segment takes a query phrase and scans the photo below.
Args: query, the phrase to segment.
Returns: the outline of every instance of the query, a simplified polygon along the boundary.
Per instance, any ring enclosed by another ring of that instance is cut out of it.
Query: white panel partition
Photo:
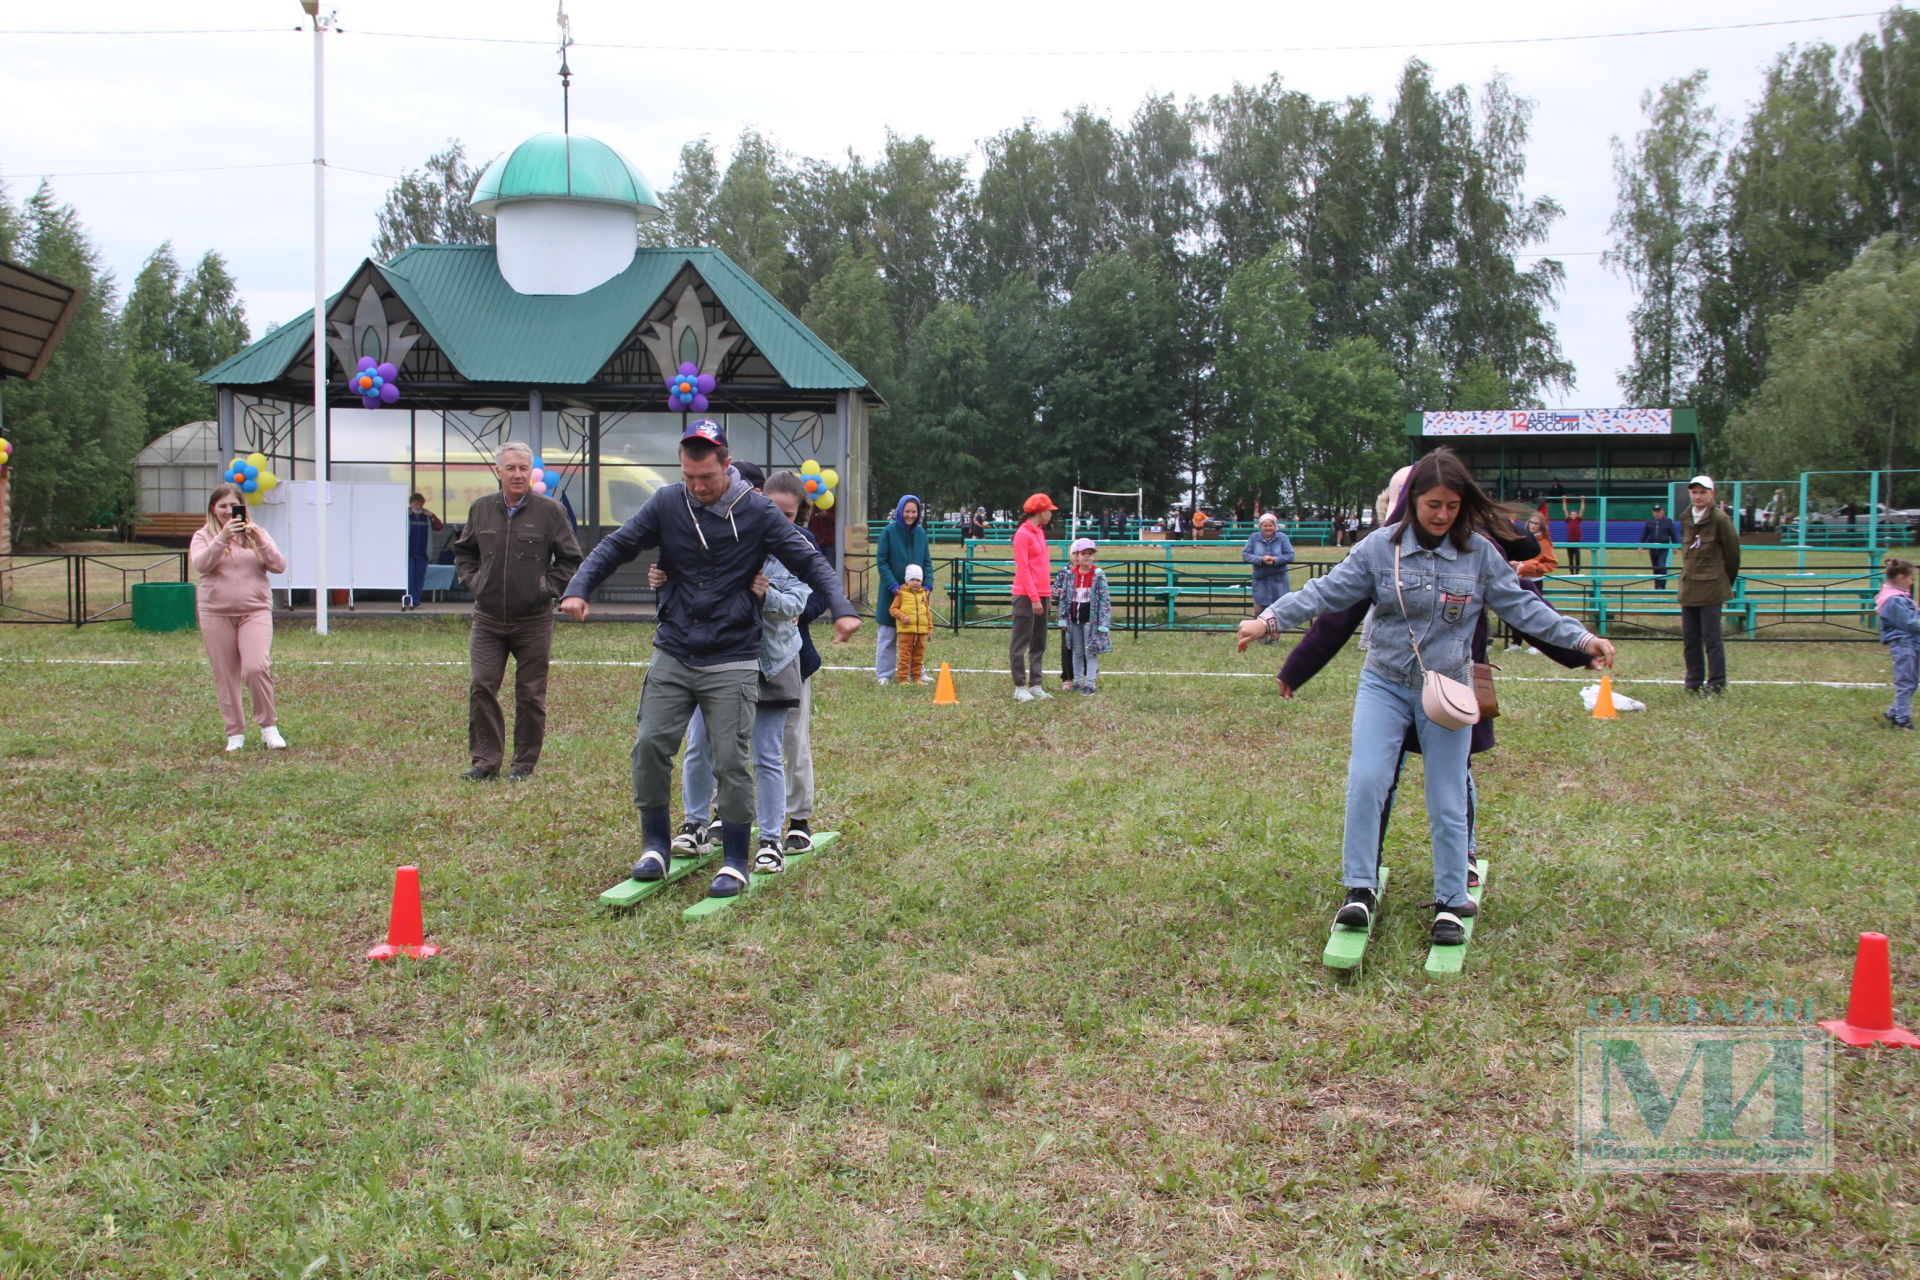
[[[335,483],[326,486],[332,496],[324,524],[327,540],[325,563],[329,589],[405,591],[407,584],[408,534],[407,515],[408,487],[393,483]],[[264,502],[249,508],[249,517],[258,521],[274,539],[288,559],[288,572],[269,577],[274,589],[317,589],[319,561],[316,529],[320,525],[316,497],[321,485],[311,482],[283,482]]]

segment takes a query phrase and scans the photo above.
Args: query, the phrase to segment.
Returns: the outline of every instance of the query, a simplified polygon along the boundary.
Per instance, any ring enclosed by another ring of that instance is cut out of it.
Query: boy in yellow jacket
[[[894,679],[896,683],[921,682],[923,675],[923,661],[932,626],[931,596],[924,586],[924,571],[920,565],[910,564],[906,566],[904,582],[891,603],[889,612],[894,621],[898,639],[898,661]]]

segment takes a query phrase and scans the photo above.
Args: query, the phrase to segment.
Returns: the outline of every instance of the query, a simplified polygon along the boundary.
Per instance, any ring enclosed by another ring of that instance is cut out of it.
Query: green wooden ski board
[[[708,852],[691,856],[671,856],[665,876],[661,880],[641,881],[629,878],[602,893],[598,899],[601,905],[617,909],[630,907],[654,895],[667,886],[695,872],[720,856],[717,845]]]
[[[1425,966],[1425,972],[1437,974],[1456,974],[1462,971],[1465,955],[1472,938],[1478,914],[1462,919],[1465,940],[1458,946],[1430,945]],[[1488,862],[1481,858],[1474,863],[1481,883],[1468,891],[1468,895],[1477,906],[1482,903],[1489,877]]]
[[[723,897],[709,896],[682,911],[682,918],[689,920],[703,919],[722,912],[750,894],[768,889],[778,882],[787,878],[838,839],[838,832],[822,832],[812,835],[813,849],[808,853],[790,854],[785,859],[785,870],[777,873],[752,872],[748,884],[739,894]]]
[[[1369,926],[1364,929],[1338,924],[1333,925],[1322,959],[1324,966],[1336,969],[1351,969],[1360,966],[1371,937],[1373,927],[1378,924],[1389,877],[1389,869],[1383,866],[1379,872],[1375,909],[1371,916]]]

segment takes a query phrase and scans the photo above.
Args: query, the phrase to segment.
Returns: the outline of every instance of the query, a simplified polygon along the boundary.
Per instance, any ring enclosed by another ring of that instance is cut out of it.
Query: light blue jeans
[[[891,682],[895,676],[898,663],[897,630],[883,609],[876,625],[875,670],[877,680],[882,683]]]
[[[1395,768],[1393,780],[1388,790],[1379,825],[1379,843],[1376,855],[1376,866],[1384,859],[1384,845],[1401,774],[1407,759],[1412,753],[1403,748]],[[1467,850],[1469,866],[1477,857],[1477,784],[1471,769],[1471,757],[1470,753],[1467,777]]]
[[[1073,682],[1076,688],[1095,689],[1098,676],[1100,655],[1092,649],[1098,632],[1092,623],[1068,622],[1064,629],[1071,660]]]
[[[1471,728],[1444,729],[1430,722],[1421,708],[1421,692],[1390,681],[1363,667],[1354,707],[1343,847],[1343,885],[1376,889],[1381,816],[1395,781],[1405,732],[1411,723],[1422,748],[1428,816],[1432,836],[1434,900],[1456,907],[1466,903],[1468,776]]]
[[[759,707],[755,712],[751,730],[751,754],[754,768],[755,820],[763,835],[779,836],[783,828],[787,797],[781,749],[788,710]],[[683,763],[683,801],[688,820],[706,823],[710,818],[714,792],[713,760],[704,718],[697,708],[689,721]]]
[[[1911,708],[1917,685],[1920,681],[1920,648],[1909,645],[1890,645],[1895,696],[1888,712],[1896,720],[1906,720],[1911,718]]]

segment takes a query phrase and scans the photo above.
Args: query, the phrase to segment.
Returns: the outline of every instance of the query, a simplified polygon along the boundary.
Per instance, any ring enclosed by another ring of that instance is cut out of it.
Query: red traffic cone
[[[442,949],[435,945],[425,943],[418,866],[409,865],[396,868],[387,942],[367,952],[368,960],[381,960],[403,955],[415,958],[436,956]]]
[[[1818,1024],[1848,1044],[1857,1047],[1880,1043],[1920,1048],[1920,1038],[1893,1023],[1888,936],[1874,932],[1862,932],[1859,940],[1847,1015],[1844,1020],[1826,1020]]]

